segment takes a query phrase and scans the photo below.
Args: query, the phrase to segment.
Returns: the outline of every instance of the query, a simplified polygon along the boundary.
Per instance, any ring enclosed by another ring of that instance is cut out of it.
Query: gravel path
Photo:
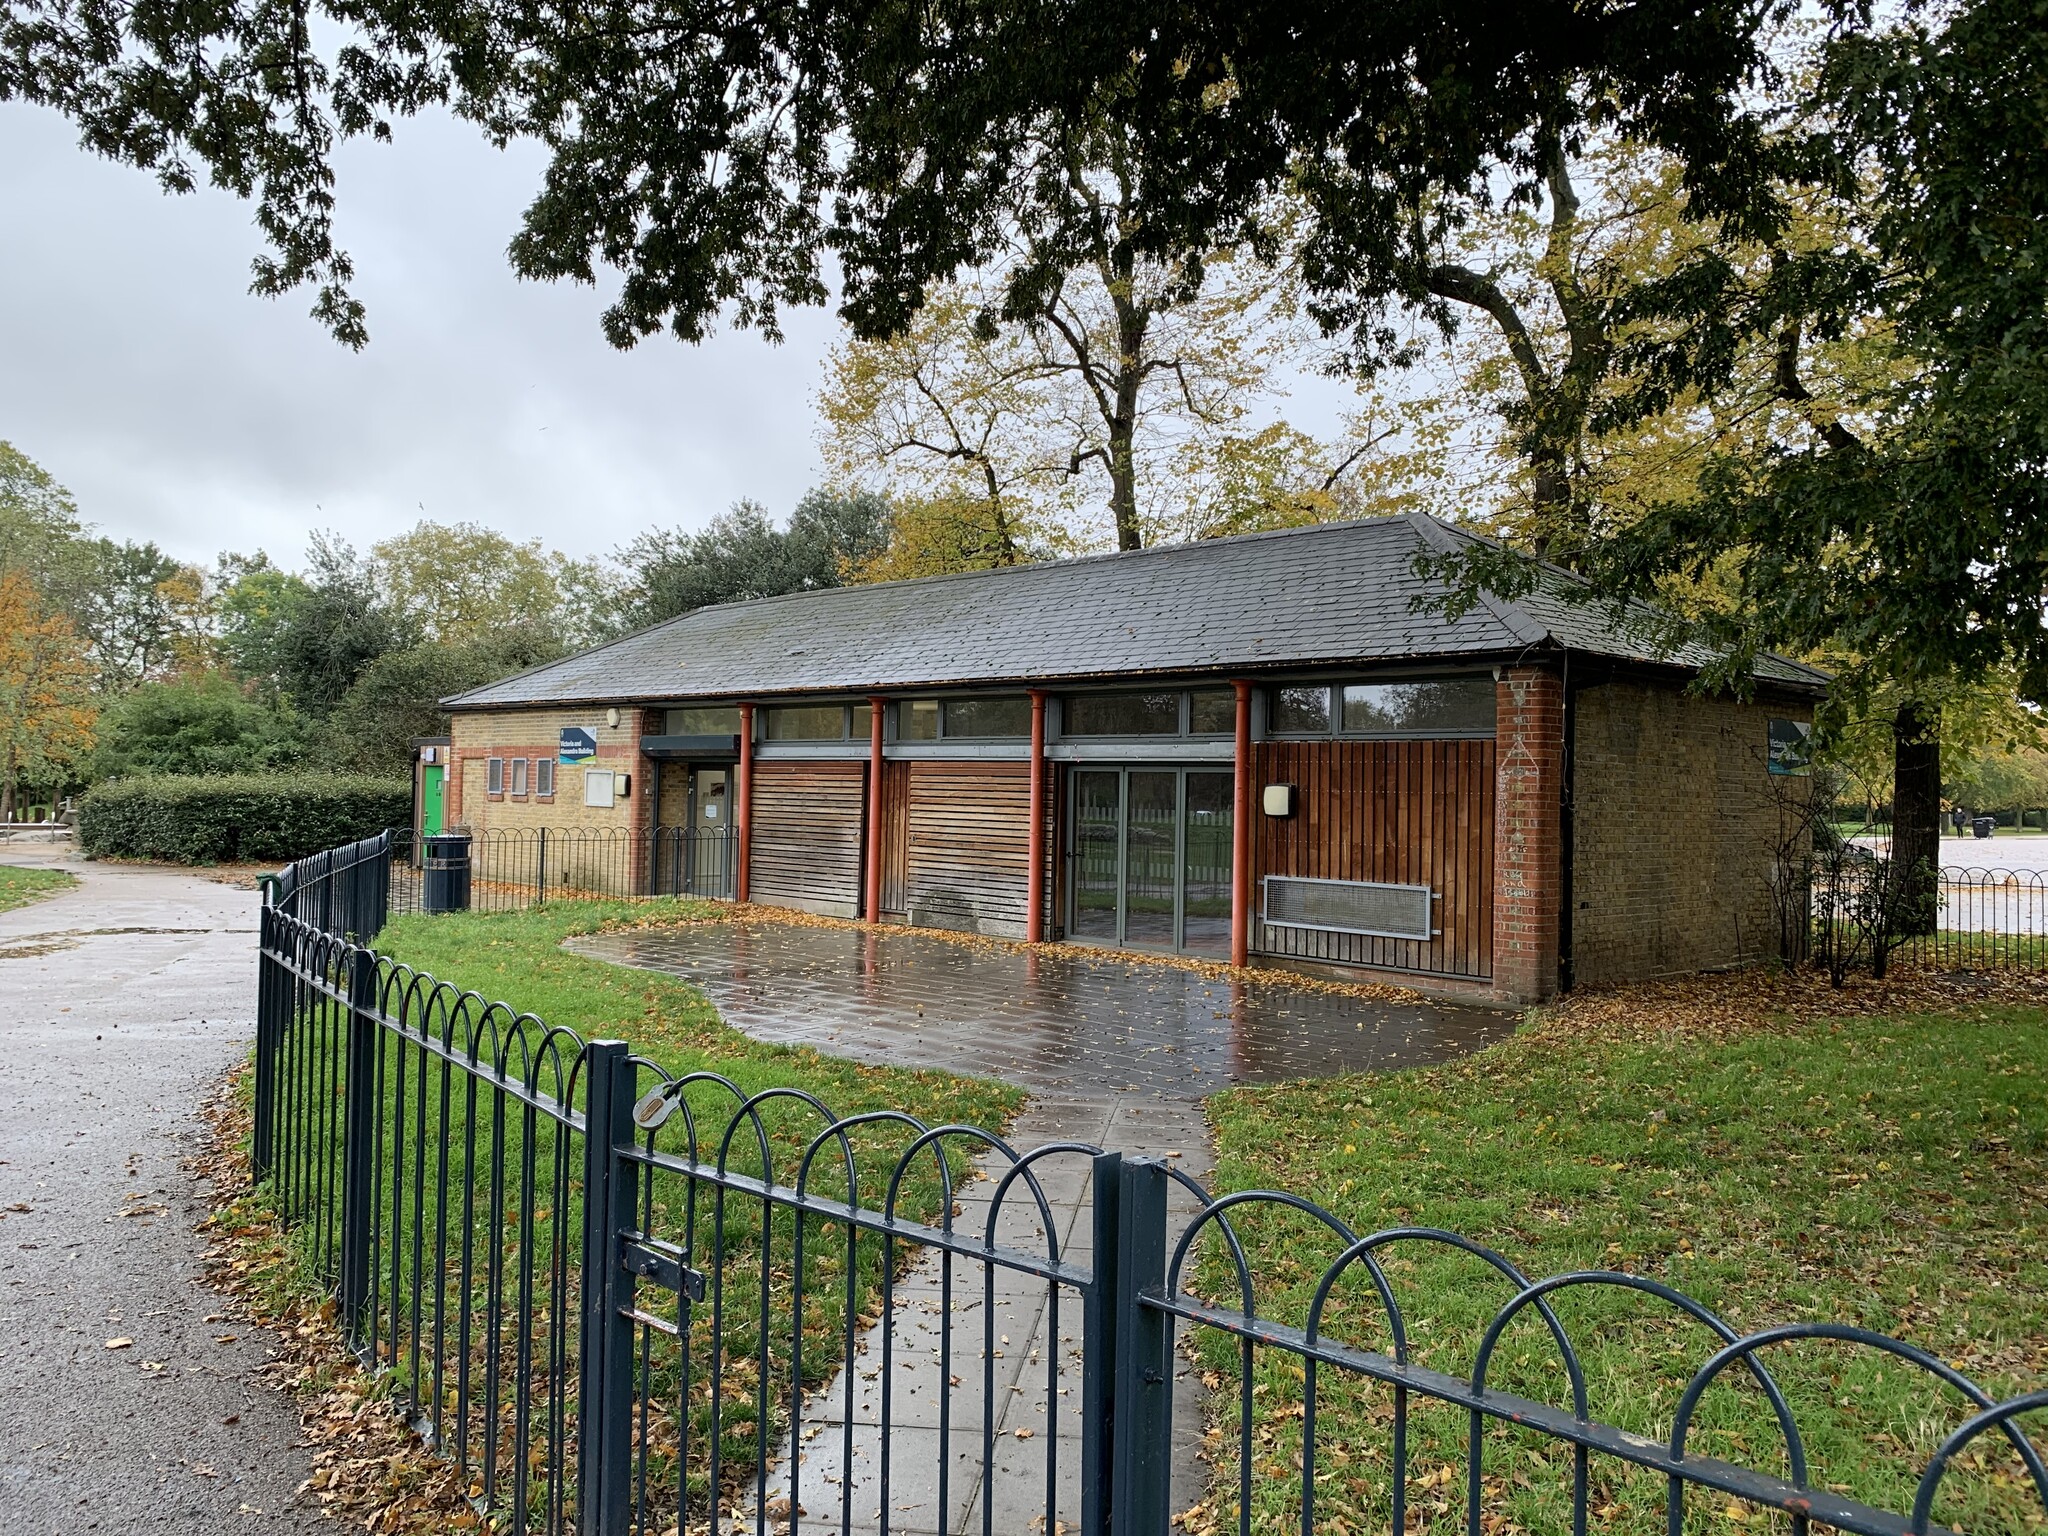
[[[219,1320],[222,1298],[198,1284],[206,1193],[180,1164],[200,1146],[199,1102],[241,1054],[252,1032],[257,895],[189,874],[82,863],[60,846],[8,845],[0,862],[67,867],[83,879],[79,889],[0,915],[0,1039],[8,1066],[0,1092],[0,1532],[15,1536],[142,1530],[161,1536],[241,1531],[283,1533],[335,1528],[291,1496],[310,1468],[291,1401],[255,1378],[267,1353],[263,1337]]]

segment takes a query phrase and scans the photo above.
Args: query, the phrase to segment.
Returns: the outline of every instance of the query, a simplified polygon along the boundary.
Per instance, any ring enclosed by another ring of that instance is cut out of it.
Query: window
[[[1068,736],[1138,736],[1177,735],[1180,731],[1180,692],[1169,690],[1156,692],[1070,696],[1065,702],[1062,733]]]
[[[900,706],[898,719],[899,739],[916,741],[933,741],[938,739],[940,720],[939,700],[909,700]]]
[[[1235,689],[1193,689],[1189,695],[1189,735],[1233,735],[1236,728],[1236,700]]]
[[[1496,701],[1494,683],[1490,677],[1459,677],[1413,682],[1345,685],[1342,690],[1342,730],[1347,733],[1426,735],[1491,733],[1495,727]]]
[[[611,770],[587,768],[584,772],[584,805],[590,807],[609,808],[615,804],[615,773]]]
[[[522,757],[511,759],[511,793],[515,796],[524,797],[528,792],[528,777],[529,759]]]
[[[1277,734],[1337,734],[1359,736],[1482,736],[1492,734],[1495,724],[1495,689],[1491,677],[1470,675],[1423,680],[1347,683],[1334,688],[1322,685],[1291,685],[1272,690],[1270,728]]]
[[[504,759],[492,757],[487,760],[487,794],[500,795],[504,793]]]
[[[1330,690],[1323,686],[1289,686],[1275,689],[1272,695],[1271,729],[1278,734],[1328,733],[1331,725]]]
[[[666,734],[693,736],[737,735],[741,729],[739,709],[732,706],[700,706],[666,710],[665,728]]]
[[[845,705],[772,706],[765,710],[765,738],[770,741],[815,741],[844,740],[847,734],[847,710]]]
[[[552,797],[555,791],[555,781],[556,761],[551,758],[538,758],[534,763],[535,777],[534,794],[539,797]]]
[[[947,699],[939,705],[943,735],[948,738],[1017,738],[1029,736],[1031,725],[1031,703],[1026,697]]]
[[[849,713],[850,724],[849,733],[853,739],[864,741],[870,740],[872,726],[872,705],[864,702],[851,706]]]

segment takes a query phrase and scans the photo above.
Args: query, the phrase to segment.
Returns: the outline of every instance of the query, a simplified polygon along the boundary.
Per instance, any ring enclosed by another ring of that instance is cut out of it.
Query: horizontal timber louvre
[[[1263,955],[1483,979],[1491,976],[1495,741],[1488,739],[1358,741],[1268,741],[1255,747],[1254,878],[1273,875],[1425,885],[1438,894],[1434,918],[1440,934],[1430,943],[1254,924],[1253,949]],[[1291,783],[1299,788],[1295,815],[1271,818],[1258,809],[1258,786]]]
[[[1029,826],[1029,766],[1019,763],[959,763],[917,762],[910,765],[904,905],[912,924],[1021,938],[1026,917]]]
[[[756,761],[752,768],[750,899],[756,902],[844,917],[856,916],[861,894],[866,764],[860,761],[800,762]]]

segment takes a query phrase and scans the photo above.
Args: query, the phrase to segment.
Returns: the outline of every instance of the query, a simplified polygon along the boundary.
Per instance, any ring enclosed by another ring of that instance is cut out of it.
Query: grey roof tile
[[[1558,649],[1696,668],[1711,658],[1695,647],[1666,655],[1605,607],[1566,602],[1561,571],[1527,599],[1511,603],[1489,598],[1454,620],[1413,606],[1430,587],[1414,570],[1417,552],[1470,536],[1420,516],[1323,525],[1031,566],[817,591],[709,607],[447,700],[457,708],[730,696],[756,697],[866,689],[1068,681],[1120,674],[1195,674],[1236,669],[1501,656]],[[1826,681],[1817,670],[1773,656],[1758,666],[1759,677],[1811,687]]]

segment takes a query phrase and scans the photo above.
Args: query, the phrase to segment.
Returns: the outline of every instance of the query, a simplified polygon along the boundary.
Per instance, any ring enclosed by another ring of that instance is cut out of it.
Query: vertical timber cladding
[[[863,820],[867,763],[860,761],[756,761],[752,765],[750,898],[755,902],[842,917],[857,916],[862,890]]]
[[[883,763],[882,806],[878,821],[883,842],[880,914],[885,921],[902,922],[907,921],[906,896],[908,849],[908,829],[907,812],[911,762],[889,758]]]
[[[909,766],[903,891],[904,911],[910,924],[1016,938],[1025,932],[1029,849],[1029,765],[1012,762],[914,762]]]
[[[1269,741],[1255,747],[1253,873],[1424,885],[1436,892],[1435,925],[1442,931],[1431,943],[1255,925],[1252,946],[1258,953],[1330,963],[1371,965],[1460,977],[1491,977],[1495,741],[1485,740]],[[1270,783],[1298,785],[1297,812],[1287,819],[1267,817],[1259,808],[1259,788]]]

